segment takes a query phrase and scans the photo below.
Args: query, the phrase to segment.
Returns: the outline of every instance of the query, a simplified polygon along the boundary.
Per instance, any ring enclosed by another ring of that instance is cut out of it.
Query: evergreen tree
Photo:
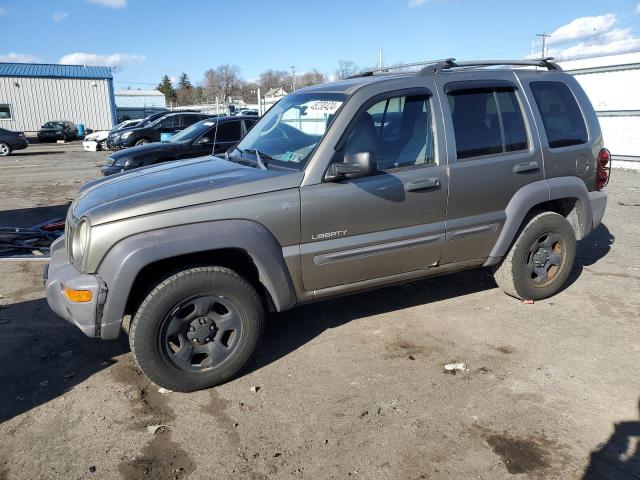
[[[176,94],[175,89],[174,89],[170,78],[166,75],[164,75],[161,80],[161,81],[156,89],[165,95],[165,100],[167,104],[171,104],[175,100]]]

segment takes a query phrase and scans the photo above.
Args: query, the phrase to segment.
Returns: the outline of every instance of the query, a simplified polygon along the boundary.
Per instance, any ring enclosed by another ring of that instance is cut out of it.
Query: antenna
[[[217,141],[217,132],[219,124],[219,117],[216,118],[216,123],[214,135],[214,140],[212,150],[212,156],[216,155],[215,154],[215,149]]]

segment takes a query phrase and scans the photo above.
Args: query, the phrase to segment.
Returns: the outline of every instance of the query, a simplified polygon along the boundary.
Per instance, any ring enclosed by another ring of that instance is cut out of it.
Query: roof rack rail
[[[417,76],[423,76],[436,74],[448,69],[470,67],[507,66],[533,66],[545,68],[549,70],[561,71],[562,69],[558,64],[553,61],[554,57],[547,57],[542,59],[534,60],[490,60],[468,61],[457,62],[455,58],[451,58],[438,60],[433,60],[396,65],[377,69],[368,70],[346,77],[348,79],[367,77],[373,76],[378,73],[388,73],[392,70],[420,66],[424,67],[415,74]]]
[[[445,60],[430,60],[418,62],[404,64],[400,64],[381,68],[363,71],[353,75],[346,77],[346,79],[351,79],[356,78],[367,77],[372,76],[378,73],[391,73],[391,70],[396,70],[406,68],[429,65],[436,65],[442,62],[446,62],[454,59],[449,59]]]
[[[504,66],[533,66],[546,68],[549,70],[561,71],[562,69],[558,64],[553,61],[554,57],[549,57],[537,60],[490,60],[470,61],[456,62],[455,59],[450,59],[442,63],[428,65],[415,75],[422,76],[438,73],[446,69],[468,67]]]

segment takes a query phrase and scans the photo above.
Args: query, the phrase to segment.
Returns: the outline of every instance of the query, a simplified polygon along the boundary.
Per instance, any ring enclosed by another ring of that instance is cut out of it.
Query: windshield
[[[62,128],[64,125],[62,123],[58,122],[48,122],[43,125],[43,128]]]
[[[204,133],[208,130],[215,125],[215,122],[209,120],[205,120],[194,124],[188,127],[169,138],[168,141],[172,143],[182,142],[187,141],[191,141]]]
[[[347,96],[343,94],[313,93],[306,93],[290,94],[279,101],[258,121],[237,146],[239,151],[254,154],[256,148],[261,156],[266,156],[271,164],[302,170],[315,147],[320,142],[338,110],[346,100]]]

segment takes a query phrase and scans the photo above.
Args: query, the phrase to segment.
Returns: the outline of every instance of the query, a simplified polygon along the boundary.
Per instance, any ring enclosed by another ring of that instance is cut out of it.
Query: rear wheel
[[[265,315],[262,303],[254,288],[244,279],[230,269],[219,267],[199,267],[183,271],[170,277],[158,285],[141,304],[131,324],[130,331],[130,347],[141,370],[155,383],[170,390],[186,392],[214,386],[227,381],[239,372],[250,360],[262,336]]]
[[[4,157],[10,155],[11,151],[11,149],[9,145],[3,142],[0,142],[0,157]]]
[[[533,217],[522,230],[506,256],[495,269],[494,274],[495,280],[505,293],[516,298],[538,300],[552,296],[560,290],[566,281],[573,266],[576,250],[576,241],[574,231],[565,217],[553,212],[544,212]]]

